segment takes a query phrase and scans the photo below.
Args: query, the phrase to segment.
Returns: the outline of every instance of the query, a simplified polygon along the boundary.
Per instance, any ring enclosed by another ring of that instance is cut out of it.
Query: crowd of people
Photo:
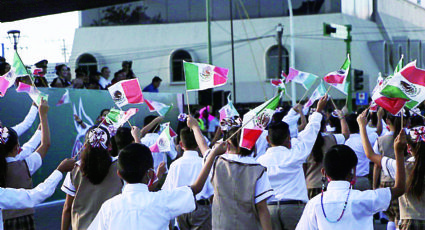
[[[268,229],[373,229],[373,218],[375,214],[388,220],[387,229],[425,229],[425,126],[423,117],[407,111],[395,116],[381,109],[363,108],[354,113],[347,113],[330,106],[326,95],[317,102],[317,107],[306,110],[300,105],[276,110],[270,122],[252,150],[240,147],[241,131],[240,117],[228,117],[220,120],[211,133],[201,125],[209,127],[215,118],[208,107],[196,114],[197,118],[190,116],[178,116],[177,135],[170,140],[170,152],[153,152],[149,147],[156,143],[159,137],[160,122],[164,122],[164,117],[146,116],[143,127],[121,127],[114,133],[109,133],[108,124],[104,118],[109,111],[103,109],[94,126],[88,129],[84,146],[76,159],[65,159],[43,183],[33,188],[31,176],[40,168],[50,146],[61,143],[51,143],[47,116],[48,106],[44,100],[38,108],[34,104],[22,123],[12,127],[3,123],[0,132],[0,206],[2,212],[4,229],[34,229],[34,206],[52,194],[62,177],[62,173],[67,172],[61,189],[66,195],[62,216],[62,229]],[[40,126],[28,142],[21,146],[18,137],[31,126],[39,110]],[[66,84],[58,79],[57,84]]]

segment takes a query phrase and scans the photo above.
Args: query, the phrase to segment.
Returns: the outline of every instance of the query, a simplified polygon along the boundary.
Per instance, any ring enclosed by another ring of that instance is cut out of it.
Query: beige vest
[[[17,188],[32,189],[33,187],[32,179],[27,165],[25,160],[20,160],[22,161],[9,162],[7,168],[6,187],[13,188]],[[34,209],[30,208],[25,209],[2,210],[3,215],[3,219],[6,220],[24,216],[34,214]]]
[[[71,179],[72,183],[76,189],[76,192],[72,206],[71,216],[72,222],[72,229],[77,230],[87,229],[100,209],[102,204],[107,200],[120,193],[123,186],[123,183],[117,174],[117,161],[114,161],[110,167],[107,175],[100,184],[94,185],[87,178],[83,176],[80,167],[75,167],[71,174]]]
[[[405,193],[405,194],[400,197],[399,196],[400,218],[403,219],[408,219],[425,220],[425,193],[421,198],[423,199],[419,200],[410,194]],[[407,162],[406,165],[406,175],[410,175],[413,169],[414,162]]]
[[[394,140],[392,135],[386,135],[379,137],[377,141],[378,141],[378,149],[379,151],[382,155],[390,158],[395,159],[394,146]],[[381,182],[394,182],[394,180],[392,177],[384,175],[384,173],[381,169]]]
[[[212,177],[212,183],[214,187],[214,194],[212,210],[212,228],[221,230],[234,229],[248,230],[253,229],[261,229],[261,227],[255,204],[255,190],[257,180],[266,172],[266,168],[258,164],[246,164],[226,159],[220,156],[217,159],[214,166],[214,173]]]
[[[322,175],[321,170],[323,167],[323,161],[319,163],[315,162],[314,159],[313,155],[310,153],[309,157],[307,159],[306,180],[307,185],[307,189],[317,188],[321,188],[322,186]],[[324,155],[332,146],[336,145],[336,141],[334,135],[322,135],[324,140],[324,145],[323,143],[322,150]]]

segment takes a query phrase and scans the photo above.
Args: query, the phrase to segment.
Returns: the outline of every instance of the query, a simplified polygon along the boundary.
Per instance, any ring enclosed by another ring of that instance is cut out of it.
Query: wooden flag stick
[[[332,86],[329,86],[326,92],[326,94],[329,94],[330,90]]]
[[[335,109],[338,109],[332,97],[329,97]]]
[[[305,97],[306,97],[308,92],[310,91],[308,90],[307,89],[302,97],[299,101],[300,102],[302,102]]]
[[[188,115],[190,115],[190,110],[189,101],[188,92],[186,89],[187,106],[188,108]]]

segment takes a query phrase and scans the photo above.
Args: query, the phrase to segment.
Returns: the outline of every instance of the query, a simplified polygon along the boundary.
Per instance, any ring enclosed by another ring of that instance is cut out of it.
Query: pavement
[[[35,217],[36,229],[39,230],[55,230],[60,229],[61,223],[61,217],[64,200],[60,200],[58,201],[50,202],[39,205],[35,208],[36,212],[35,213]],[[386,225],[382,224],[379,223],[379,221],[375,221],[374,225],[374,229],[377,230],[386,230]]]

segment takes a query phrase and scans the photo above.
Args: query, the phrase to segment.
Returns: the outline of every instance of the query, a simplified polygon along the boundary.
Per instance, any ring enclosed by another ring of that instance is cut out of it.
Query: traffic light
[[[353,68],[354,82],[354,89],[355,91],[359,91],[363,90],[364,86],[363,84],[364,80],[363,72],[362,70],[354,69]]]

